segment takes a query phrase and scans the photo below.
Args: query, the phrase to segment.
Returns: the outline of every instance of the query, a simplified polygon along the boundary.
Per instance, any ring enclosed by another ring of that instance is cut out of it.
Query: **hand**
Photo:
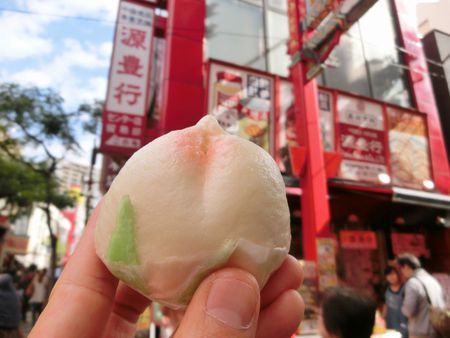
[[[299,263],[290,255],[272,276],[260,294],[256,281],[252,275],[245,271],[234,268],[225,268],[214,273],[204,280],[197,290],[173,338],[195,337],[214,338],[232,337],[237,338],[249,338],[290,337],[299,324],[303,316],[304,307],[303,300],[296,290],[302,282],[302,274]],[[99,208],[97,207],[74,254],[69,261],[51,294],[49,302],[29,336],[31,338],[43,337],[48,338],[56,337],[79,338],[91,337],[124,338],[133,337],[137,320],[150,301],[115,278],[96,255],[94,245],[94,229]]]

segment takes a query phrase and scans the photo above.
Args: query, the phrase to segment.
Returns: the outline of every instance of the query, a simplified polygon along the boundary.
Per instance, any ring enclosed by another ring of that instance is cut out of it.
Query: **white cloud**
[[[20,0],[19,3],[31,10],[41,13],[76,16],[85,16],[102,20],[115,21],[117,10],[119,2],[118,0],[63,0],[65,1],[57,0]]]
[[[70,39],[66,39],[61,53],[56,55],[49,63],[32,68],[25,69],[19,72],[4,76],[4,81],[17,82],[23,85],[33,85],[41,87],[50,87],[58,91],[65,100],[68,108],[74,108],[82,102],[90,102],[96,99],[104,99],[106,94],[107,78],[99,76],[79,76],[79,70],[102,70],[106,73],[109,66],[112,47],[111,43],[107,42],[97,45],[85,43]]]
[[[53,50],[53,45],[52,41],[41,36],[43,32],[45,25],[49,22],[48,18],[36,16],[28,16],[23,14],[6,12],[0,15],[0,39],[2,46],[0,49],[0,62],[22,59],[51,53]]]

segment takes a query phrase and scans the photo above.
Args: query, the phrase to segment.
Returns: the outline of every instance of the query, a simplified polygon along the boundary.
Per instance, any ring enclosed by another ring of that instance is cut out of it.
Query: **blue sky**
[[[60,93],[65,100],[67,109],[70,110],[85,102],[91,102],[95,99],[104,99],[106,91],[107,79],[112,48],[112,43],[118,0],[2,0],[0,4],[0,82],[15,82],[25,85],[34,85],[42,87],[50,87]],[[92,145],[92,137],[84,137],[81,141],[82,148],[87,152]],[[88,155],[83,153],[78,162],[87,162]],[[66,16],[74,17],[91,18],[99,21],[93,21],[70,18]],[[14,11],[30,12],[35,14],[18,13]]]

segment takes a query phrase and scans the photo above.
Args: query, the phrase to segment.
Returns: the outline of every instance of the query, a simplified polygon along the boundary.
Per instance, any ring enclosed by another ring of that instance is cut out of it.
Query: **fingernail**
[[[208,315],[225,324],[235,329],[246,329],[250,327],[255,316],[257,301],[257,296],[254,290],[247,284],[236,279],[224,278],[219,278],[213,282],[208,298],[206,308]]]

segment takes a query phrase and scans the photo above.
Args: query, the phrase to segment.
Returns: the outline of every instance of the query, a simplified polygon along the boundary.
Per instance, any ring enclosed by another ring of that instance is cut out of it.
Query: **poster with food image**
[[[313,334],[317,333],[318,315],[319,317],[319,298],[318,279],[316,262],[301,260],[299,262],[303,270],[303,282],[298,290],[303,298],[305,306],[304,317],[298,329],[297,334]]]
[[[298,146],[296,125],[295,124],[295,113],[293,89],[292,83],[287,81],[281,81],[279,89],[279,103],[280,107],[278,141],[278,154],[280,170],[287,176],[294,176],[291,163],[291,158],[289,148]]]
[[[339,144],[341,153],[343,157],[339,174],[340,178],[364,182],[379,183],[379,175],[388,173],[386,162],[385,127],[383,110],[381,105],[361,99],[344,95],[338,95],[337,102]]]
[[[273,114],[273,102],[274,80],[272,77],[235,67],[212,63],[211,62],[209,76],[208,113],[212,115],[217,119],[219,123],[228,133],[242,137],[255,143],[270,153],[271,147],[271,141],[269,137],[271,129],[271,117]]]
[[[280,81],[279,94],[279,103],[280,107],[278,141],[278,156],[280,169],[285,175],[294,176],[292,168],[290,148],[299,146],[297,138],[297,129],[295,121],[295,113],[293,87],[292,83],[287,81]],[[333,96],[331,92],[319,90],[318,98],[319,112],[319,121],[324,151],[335,151],[334,140],[334,123]]]
[[[423,189],[423,182],[427,180],[431,180],[431,175],[428,140],[426,124],[424,116],[399,109],[392,108],[388,108],[389,126],[389,142],[393,185],[419,189]]]
[[[320,90],[318,93],[319,117],[320,128],[321,132],[323,147],[324,151],[331,152],[335,150],[334,139],[334,117],[333,108],[332,93],[326,91]]]

